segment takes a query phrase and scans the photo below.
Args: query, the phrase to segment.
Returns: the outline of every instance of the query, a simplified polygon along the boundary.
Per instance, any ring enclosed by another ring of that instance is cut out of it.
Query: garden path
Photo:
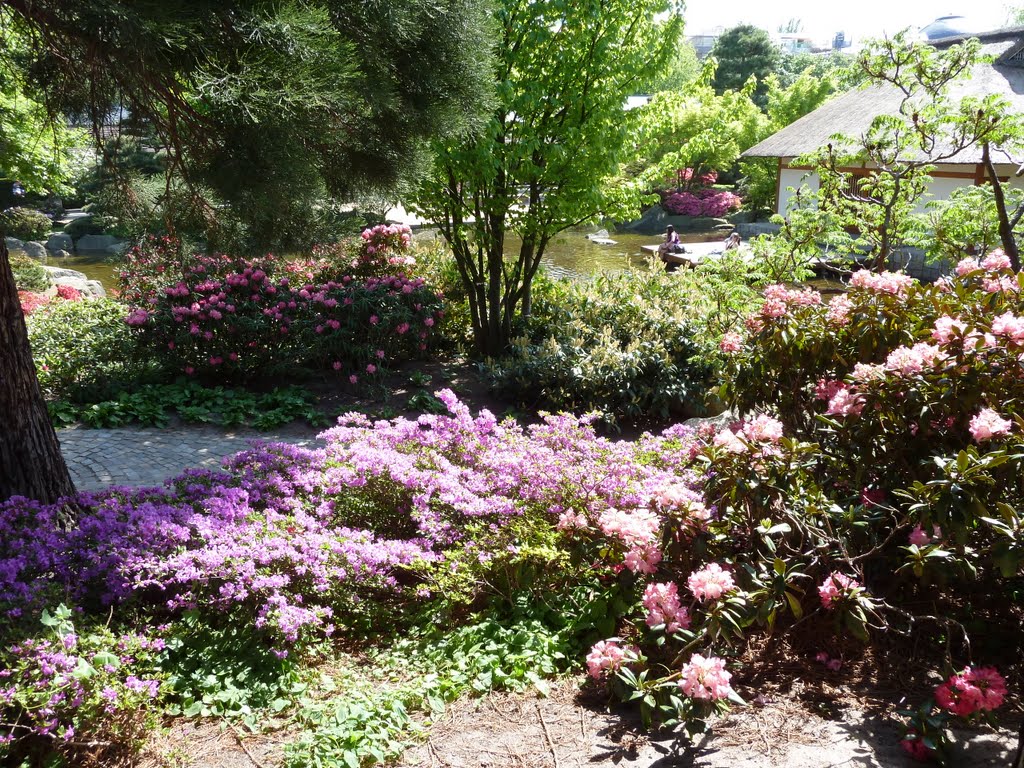
[[[209,426],[175,426],[167,428],[128,428],[106,429],[68,428],[56,430],[63,454],[78,490],[100,490],[110,485],[133,486],[157,486],[188,468],[199,467],[213,469],[219,467],[222,459],[247,448],[252,440],[271,442],[286,442],[306,447],[322,446],[316,438],[319,429],[294,423],[278,432],[269,433],[246,429],[228,429]]]

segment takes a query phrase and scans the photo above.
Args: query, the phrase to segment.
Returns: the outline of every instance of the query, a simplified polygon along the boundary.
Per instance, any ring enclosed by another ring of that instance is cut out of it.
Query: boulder
[[[84,235],[76,241],[76,249],[79,251],[106,251],[109,247],[119,243],[118,239],[110,235]]]
[[[109,246],[104,250],[109,254],[114,255],[121,255],[125,251],[127,247],[127,243],[123,242],[119,242]]]
[[[46,259],[47,255],[47,251],[45,246],[42,243],[34,241],[28,241],[23,243],[22,250],[31,258],[42,261]]]
[[[74,249],[74,243],[72,237],[65,233],[55,233],[50,235],[45,246],[48,250],[53,252],[62,251],[70,251]]]
[[[72,255],[68,251],[64,250],[57,250],[53,255],[59,258],[68,258]]]
[[[105,290],[99,281],[88,279],[86,275],[78,271],[64,268],[44,266],[48,273],[51,284],[55,286],[66,285],[75,288],[85,297],[94,298],[99,298],[107,296]]]
[[[8,250],[12,252],[24,253],[24,243],[19,239],[11,237],[5,237],[5,243]]]

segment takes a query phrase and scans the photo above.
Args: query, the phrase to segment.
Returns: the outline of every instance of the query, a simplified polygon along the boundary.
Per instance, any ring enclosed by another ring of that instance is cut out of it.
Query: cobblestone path
[[[74,428],[57,430],[63,453],[76,487],[80,490],[98,490],[110,485],[143,486],[156,485],[190,467],[218,468],[222,458],[247,448],[252,440],[272,442],[286,442],[307,447],[316,447],[323,444],[315,438],[318,429],[294,428],[285,433],[275,434],[242,429],[228,430],[211,427],[174,427],[166,429],[148,428],[89,429]]]

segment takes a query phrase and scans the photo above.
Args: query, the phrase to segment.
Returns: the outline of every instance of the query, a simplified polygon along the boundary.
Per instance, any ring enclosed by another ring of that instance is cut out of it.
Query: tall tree
[[[403,178],[424,139],[469,131],[490,93],[490,36],[487,15],[480,0],[195,0],[173,3],[155,0],[0,0],[0,26],[28,39],[29,56],[12,56],[9,48],[0,48],[5,67],[19,68],[57,122],[67,113],[86,115],[97,128],[125,110],[151,124],[167,150],[168,166],[194,193],[196,204],[213,216],[203,191],[214,190],[244,220],[248,209],[262,216],[261,189],[278,205],[318,184],[340,196],[363,187],[391,185]],[[35,379],[27,339],[5,248],[0,244],[0,402],[6,423],[0,433],[0,499],[19,494],[48,501],[73,489]]]
[[[902,34],[889,39],[873,41],[861,52],[857,63],[870,87],[894,89],[899,100],[894,112],[876,116],[862,136],[833,136],[830,144],[796,161],[814,168],[820,180],[820,190],[813,199],[822,220],[858,234],[851,245],[869,250],[874,269],[885,269],[896,247],[913,243],[923,231],[923,219],[913,211],[927,190],[933,165],[951,159],[967,149],[1006,138],[1011,117],[1006,100],[995,95],[954,100],[949,93],[951,83],[968,75],[978,59],[979,41],[973,40],[939,51],[926,43],[910,41]],[[872,171],[855,179],[849,169],[860,164]]]
[[[417,207],[429,220],[437,222],[454,255],[469,300],[475,343],[480,354],[497,355],[508,347],[518,318],[530,315],[530,286],[550,240],[559,232],[602,214],[622,219],[638,209],[639,191],[616,179],[617,169],[632,151],[626,139],[634,116],[624,109],[625,98],[664,67],[677,45],[681,20],[677,12],[659,25],[654,18],[668,8],[662,0],[500,0],[496,11],[500,37],[497,49],[497,104],[483,133],[469,141],[438,142],[435,172],[419,189]],[[506,258],[507,237],[512,232],[521,240],[517,253]]]
[[[778,68],[782,55],[780,48],[766,30],[750,25],[739,25],[725,31],[716,41],[710,54],[719,62],[713,83],[717,92],[721,93],[727,90],[739,91],[752,76],[758,80],[753,96],[758,105],[764,107],[767,91],[766,78]]]

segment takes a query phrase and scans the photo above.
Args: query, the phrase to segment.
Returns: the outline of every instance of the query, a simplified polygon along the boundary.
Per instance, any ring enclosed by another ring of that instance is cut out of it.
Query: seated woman
[[[665,241],[659,245],[659,255],[663,256],[668,253],[677,253],[682,252],[682,248],[679,236],[675,231],[673,225],[668,225],[666,230]]]
[[[724,251],[738,249],[741,244],[741,235],[737,232],[733,232],[724,242]]]

